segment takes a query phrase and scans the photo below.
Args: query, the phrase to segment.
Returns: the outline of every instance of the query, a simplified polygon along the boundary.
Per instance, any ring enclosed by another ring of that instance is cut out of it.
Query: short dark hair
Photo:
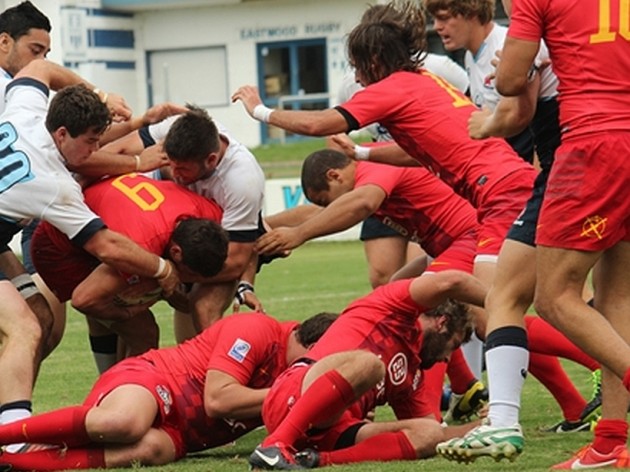
[[[171,241],[179,245],[182,250],[182,262],[192,271],[204,277],[210,277],[216,275],[222,269],[228,253],[228,237],[226,231],[216,222],[206,219],[190,217],[180,220],[172,234]]]
[[[319,192],[329,190],[329,185],[326,178],[326,174],[329,169],[341,169],[347,167],[352,161],[349,157],[338,151],[330,149],[323,149],[311,153],[303,162],[301,173],[301,184],[304,192],[311,191]]]
[[[0,15],[0,33],[6,33],[16,40],[28,33],[30,29],[41,29],[49,32],[52,30],[50,20],[46,16],[29,1],[25,1],[15,6],[4,10]]]
[[[472,315],[467,305],[456,300],[452,299],[447,299],[446,301],[434,308],[425,312],[425,316],[433,317],[446,316],[446,326],[447,334],[451,336],[457,333],[462,333],[462,344],[470,340],[474,327]]]
[[[369,7],[363,16],[361,21],[349,34],[347,44],[348,59],[350,63],[369,84],[376,82],[397,71],[416,71],[421,66],[427,51],[426,28],[426,22],[423,8],[408,0],[400,2],[393,1],[386,5],[376,5]]]
[[[188,105],[190,110],[176,119],[174,123],[171,125],[163,143],[163,148],[170,160],[179,161],[195,161],[200,162],[205,160],[209,154],[219,151],[220,145],[218,128],[206,111],[198,107]]]
[[[305,320],[296,330],[297,341],[304,347],[308,347],[317,342],[320,338],[338,317],[338,313],[326,312],[321,312]]]
[[[82,84],[65,87],[57,92],[50,104],[46,118],[46,128],[52,133],[61,127],[67,128],[70,135],[74,138],[93,129],[97,134],[101,134],[111,124],[111,115],[107,107],[95,93]]]

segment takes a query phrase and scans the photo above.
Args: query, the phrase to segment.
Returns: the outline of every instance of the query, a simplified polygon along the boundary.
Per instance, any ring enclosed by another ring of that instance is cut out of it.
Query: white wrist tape
[[[270,117],[274,110],[269,108],[262,104],[257,104],[253,110],[252,114],[254,118],[262,122],[267,123],[269,122]]]
[[[358,160],[362,160],[366,161],[369,160],[370,148],[365,146],[355,145],[354,147],[355,159]]]
[[[250,283],[246,281],[240,281],[238,285],[235,297],[239,304],[244,304],[245,300],[245,294],[248,292],[254,293],[254,286]]]
[[[27,299],[36,294],[40,293],[32,277],[28,274],[22,274],[12,279],[11,278],[11,282],[19,292],[23,299]]]

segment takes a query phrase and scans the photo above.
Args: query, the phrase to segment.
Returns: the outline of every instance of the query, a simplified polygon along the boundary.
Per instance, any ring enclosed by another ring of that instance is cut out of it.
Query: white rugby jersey
[[[226,128],[219,123],[215,121],[220,134],[228,140],[229,144],[222,159],[211,176],[189,185],[189,189],[207,198],[213,198],[224,210],[222,225],[229,232],[258,230],[263,203],[265,180],[263,171],[253,155],[246,147],[234,139]],[[172,116],[161,122],[148,127],[148,131],[154,142],[159,142],[164,140],[172,124],[179,116]]]
[[[8,221],[21,222],[34,218],[38,218],[49,222],[70,238],[82,245],[96,231],[103,227],[102,220],[85,205],[81,189],[65,166],[64,160],[45,126],[49,90],[42,82],[28,78],[20,78],[11,82],[6,93],[6,106],[4,112],[0,117],[0,217]]]
[[[502,49],[507,33],[507,27],[495,23],[490,33],[486,38],[475,56],[468,50],[465,54],[465,65],[470,83],[470,95],[473,102],[479,107],[486,106],[493,111],[501,97],[496,90],[494,80],[488,80],[488,76],[495,73],[495,68],[491,62],[495,57],[495,52]],[[558,80],[551,68],[547,67],[541,73],[541,87],[537,98],[541,99],[556,97]],[[544,58],[548,60],[549,55],[546,47],[543,42],[535,62],[539,66]]]
[[[12,79],[11,75],[6,71],[0,67],[0,114],[4,113],[5,105],[5,93],[6,87]]]

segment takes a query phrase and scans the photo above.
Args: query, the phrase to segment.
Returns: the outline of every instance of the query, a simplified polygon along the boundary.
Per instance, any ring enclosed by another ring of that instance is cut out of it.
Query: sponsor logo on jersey
[[[162,385],[156,385],[156,391],[158,395],[161,399],[163,403],[163,407],[165,414],[169,414],[171,409],[172,403],[172,398],[170,392],[168,388]]]
[[[481,240],[480,240],[477,245],[479,247],[484,247],[494,240],[494,238],[486,238]]]
[[[406,356],[402,353],[397,353],[391,360],[388,366],[388,371],[391,383],[394,385],[399,385],[403,383],[406,378],[407,374],[408,364]]]
[[[241,364],[245,359],[247,355],[251,348],[251,345],[247,342],[239,338],[237,338],[227,354]]]
[[[604,234],[606,229],[607,219],[597,215],[590,217],[586,218],[582,226],[581,236],[589,238],[603,239]]]

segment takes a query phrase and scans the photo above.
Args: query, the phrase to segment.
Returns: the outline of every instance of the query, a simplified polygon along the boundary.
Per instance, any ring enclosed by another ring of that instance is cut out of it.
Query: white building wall
[[[172,1],[168,8],[159,7],[149,10],[119,12],[101,9],[102,0],[32,0],[51,20],[53,26],[51,60],[66,65],[103,89],[122,94],[137,113],[142,113],[149,104],[147,77],[147,51],[166,51],[176,49],[211,47],[226,47],[226,70],[216,71],[226,77],[229,95],[242,84],[258,84],[256,45],[261,42],[287,41],[317,38],[327,38],[328,87],[333,103],[346,67],[344,37],[358,21],[367,4],[364,0],[320,0],[316,1],[268,0],[219,6],[186,7]],[[234,132],[243,143],[252,147],[261,143],[259,123],[247,117],[240,104],[234,105],[228,101],[223,105],[208,107],[209,112]],[[94,44],[94,31],[109,32],[133,31],[133,48],[103,47]],[[0,7],[6,8],[17,4],[20,0],[0,0]],[[125,64],[127,68],[116,67],[116,63]],[[212,76],[206,81],[212,87]],[[190,72],[194,75],[194,63]]]
[[[141,12],[136,14],[136,41],[139,106],[147,107],[146,80],[146,51],[192,48],[207,46],[227,46],[227,79],[230,92],[245,84],[257,84],[258,76],[256,50],[256,43],[327,37],[328,81],[330,93],[335,94],[340,84],[346,66],[344,44],[344,37],[357,22],[366,5],[364,0],[323,0],[315,2],[300,2],[284,0],[272,0],[227,6]],[[251,146],[260,145],[259,124],[247,116],[240,104],[210,108],[210,113],[231,129],[244,144]]]

